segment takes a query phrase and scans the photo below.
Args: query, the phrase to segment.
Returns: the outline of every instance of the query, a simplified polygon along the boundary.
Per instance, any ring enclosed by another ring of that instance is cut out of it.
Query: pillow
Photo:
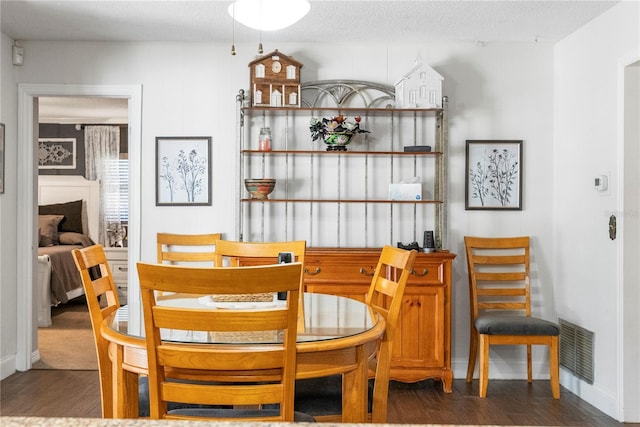
[[[59,232],[59,245],[81,245],[85,247],[93,245],[94,243],[89,237],[83,234],[71,232]]]
[[[82,218],[82,200],[56,204],[45,205],[39,206],[39,215],[64,215],[64,220],[59,225],[59,231],[83,233]]]
[[[64,215],[39,215],[38,219],[40,224],[38,226],[40,231],[39,246],[42,247],[47,247],[51,246],[58,245],[59,241],[58,229],[60,222],[64,219]]]

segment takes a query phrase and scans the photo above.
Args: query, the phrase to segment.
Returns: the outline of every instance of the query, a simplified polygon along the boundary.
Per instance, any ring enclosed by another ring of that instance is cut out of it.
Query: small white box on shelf
[[[422,200],[422,183],[399,183],[397,184],[389,184],[389,200],[406,200],[417,201]]]

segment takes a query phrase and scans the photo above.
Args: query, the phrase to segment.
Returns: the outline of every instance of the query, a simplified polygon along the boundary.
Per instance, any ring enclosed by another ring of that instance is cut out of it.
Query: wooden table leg
[[[113,383],[113,397],[115,418],[138,418],[138,374],[123,369],[124,353],[124,347],[115,343],[111,343],[111,352]]]
[[[343,374],[342,394],[343,398],[342,407],[342,421],[346,423],[365,423],[367,420],[367,403],[368,399],[367,390],[368,377],[367,362],[368,360],[364,345],[356,346],[357,369],[347,372]]]

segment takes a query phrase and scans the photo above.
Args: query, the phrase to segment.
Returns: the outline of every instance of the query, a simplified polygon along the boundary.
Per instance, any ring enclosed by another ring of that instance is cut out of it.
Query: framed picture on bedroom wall
[[[5,168],[5,125],[0,122],[0,194],[4,194]]]
[[[211,137],[156,137],[156,206],[211,206]]]
[[[522,210],[522,181],[523,140],[466,140],[466,147],[465,210]]]
[[[77,147],[76,142],[76,138],[40,138],[38,145],[38,169],[76,169]]]

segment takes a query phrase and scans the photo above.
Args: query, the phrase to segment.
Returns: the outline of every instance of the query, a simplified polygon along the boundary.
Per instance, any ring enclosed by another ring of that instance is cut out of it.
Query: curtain
[[[114,206],[109,200],[119,200],[120,187],[117,166],[119,158],[120,138],[120,128],[116,126],[85,126],[85,177],[89,180],[98,180],[100,184],[100,210],[99,233],[99,243],[107,247],[111,245],[111,239],[108,232],[112,225],[120,222],[119,205]]]

